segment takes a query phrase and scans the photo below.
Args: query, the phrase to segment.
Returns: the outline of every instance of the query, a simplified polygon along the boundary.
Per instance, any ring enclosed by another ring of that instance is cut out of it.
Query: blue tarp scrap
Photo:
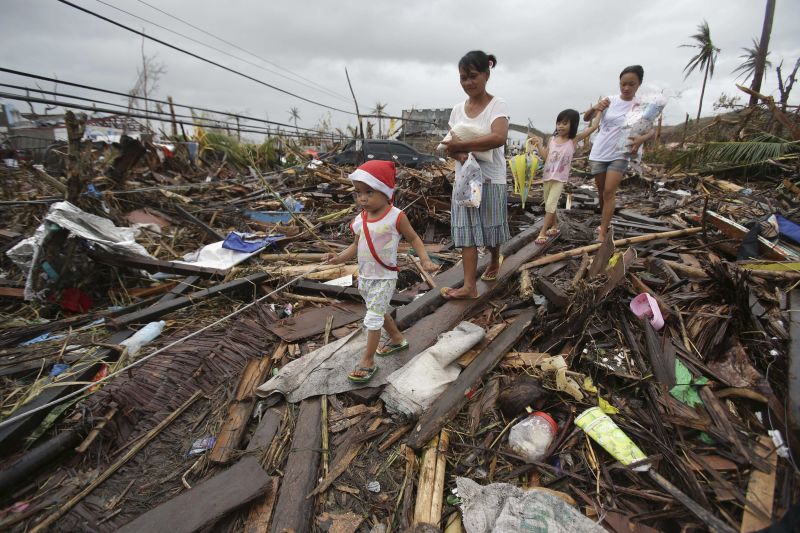
[[[222,248],[228,249],[241,252],[250,253],[260,250],[284,238],[284,236],[280,235],[265,237],[251,237],[247,234],[235,232],[230,232],[222,244]]]

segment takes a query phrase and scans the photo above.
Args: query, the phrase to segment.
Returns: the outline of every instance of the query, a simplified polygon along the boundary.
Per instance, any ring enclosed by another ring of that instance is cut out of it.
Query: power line
[[[141,3],[163,14],[215,39],[262,61],[292,74],[298,78],[309,82],[315,85],[319,84],[276,63],[260,56],[218,36],[183,19],[167,12],[142,0],[136,0]],[[330,91],[337,96],[347,99],[346,96]]]
[[[34,74],[3,67],[0,67],[0,72],[4,72],[24,77],[46,81],[58,84],[62,84],[94,91],[121,96],[125,98],[131,98],[132,94],[97,87]],[[244,120],[248,120],[290,127],[295,126],[264,119],[223,111],[216,110],[172,102],[172,105],[189,109],[229,116],[238,118]],[[361,115],[362,118],[374,118],[395,119],[407,122],[413,122],[425,124],[436,125],[433,121],[384,115]],[[170,105],[169,101],[149,97],[135,96],[136,99],[166,105]],[[301,127],[299,129],[310,129]]]
[[[126,98],[132,98],[131,94],[63,80],[55,78],[28,73],[11,69],[0,67],[0,72],[3,72],[23,77],[60,84],[67,85],[73,87],[120,96]],[[173,106],[210,113],[228,116],[244,120],[261,122],[262,123],[294,128],[293,125],[250,116],[196,106],[172,102]],[[170,105],[169,101],[149,97],[137,96],[134,99],[165,105]],[[317,131],[310,128],[298,127],[302,130]],[[43,92],[37,88],[34,92]]]
[[[58,2],[71,7],[105,21],[111,24],[180,52],[227,71],[245,78],[282,93],[312,104],[321,107],[350,115],[357,115],[353,112],[332,106],[304,97],[290,91],[281,88],[249,75],[187,50],[154,37],[90,10],[75,4],[67,0],[57,0]]]
[[[163,119],[146,114],[126,112],[73,103],[51,100],[23,95],[19,95],[11,93],[0,92],[0,98],[42,104],[102,113],[108,113],[112,115],[124,116],[132,118],[151,119],[191,126],[197,126],[196,123],[177,120]],[[269,132],[262,129],[259,130],[247,128],[236,127],[237,131],[248,133],[273,134],[288,137],[314,137],[335,139],[339,139],[344,136],[332,133],[319,133],[315,135],[294,133],[290,132]],[[208,125],[204,127],[213,127],[220,128],[219,124],[215,126]],[[167,115],[163,111],[162,114]]]
[[[349,102],[346,98],[327,89],[318,84],[311,84],[302,82],[294,79],[274,70],[266,68],[249,60],[239,57],[221,49],[166,27],[162,25],[120,8],[102,0],[96,0],[96,1],[113,9],[181,37],[235,59],[243,62],[267,72],[274,74],[292,82],[301,84],[306,87],[340,99]]]
[[[159,115],[163,115],[168,117],[167,122],[174,115],[170,112],[137,108],[126,105],[75,95],[29,87],[11,84],[0,83],[0,86],[25,91],[80,100],[103,105],[110,105],[126,109]],[[331,133],[311,128],[297,127],[290,124],[282,123],[261,119],[240,117],[235,115],[231,115],[238,119],[243,119],[249,121],[255,121],[277,126],[302,130],[314,133]],[[203,121],[220,123],[220,121],[212,118],[174,113],[175,118],[186,118],[195,121],[201,120]],[[173,106],[182,107],[188,107],[174,103]],[[164,120],[157,117],[152,117],[157,120]],[[264,130],[266,134],[269,130]]]

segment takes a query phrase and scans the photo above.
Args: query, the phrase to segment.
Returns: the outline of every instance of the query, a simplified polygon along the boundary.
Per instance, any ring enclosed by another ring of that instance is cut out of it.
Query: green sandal
[[[365,383],[370,381],[373,377],[378,368],[377,365],[372,367],[356,367],[352,373],[348,374],[348,379],[353,382],[358,383]],[[355,372],[362,372],[366,374],[362,376],[353,375]]]
[[[407,339],[403,339],[401,343],[397,344],[393,344],[389,343],[384,345],[376,350],[375,355],[382,357],[385,357],[404,350],[408,349],[409,343]]]

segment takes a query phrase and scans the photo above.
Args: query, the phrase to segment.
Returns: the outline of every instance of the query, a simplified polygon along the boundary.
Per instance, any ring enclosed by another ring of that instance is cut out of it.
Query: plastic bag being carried
[[[483,178],[479,164],[471,152],[466,160],[456,171],[456,176],[453,193],[454,199],[458,205],[466,207],[479,207],[481,202]]]
[[[622,133],[619,138],[617,148],[626,153],[630,152],[631,144],[631,137],[636,137],[653,128],[655,120],[662,112],[667,102],[667,98],[664,94],[659,93],[641,97],[639,105],[633,107],[626,117]]]
[[[451,140],[453,133],[461,139],[467,141],[486,135],[491,132],[482,130],[480,127],[474,125],[459,123],[454,126],[443,139],[443,142]],[[492,150],[488,150],[484,151],[477,151],[469,152],[477,159],[488,162],[493,162],[493,157]],[[442,150],[446,148],[446,145],[441,143],[437,146],[437,150]]]
[[[533,181],[539,165],[539,158],[530,152],[531,139],[527,139],[525,153],[511,157],[508,162],[514,181],[514,193],[521,195],[522,207],[524,208],[531,185]]]

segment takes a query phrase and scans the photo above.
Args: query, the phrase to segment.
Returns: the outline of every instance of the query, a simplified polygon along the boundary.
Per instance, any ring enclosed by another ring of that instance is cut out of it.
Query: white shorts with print
[[[364,320],[364,328],[371,331],[379,330],[383,327],[384,319],[384,315],[390,310],[390,303],[395,290],[397,279],[369,279],[359,278],[358,285],[358,290],[364,299],[367,310]]]

